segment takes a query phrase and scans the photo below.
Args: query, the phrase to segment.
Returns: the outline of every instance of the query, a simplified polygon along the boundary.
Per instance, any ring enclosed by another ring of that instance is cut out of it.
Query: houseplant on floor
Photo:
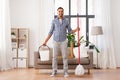
[[[74,58],[73,52],[73,48],[76,47],[77,47],[77,41],[75,39],[75,34],[68,33],[67,35],[68,45],[67,43],[68,49],[68,51],[72,59],[73,58]]]

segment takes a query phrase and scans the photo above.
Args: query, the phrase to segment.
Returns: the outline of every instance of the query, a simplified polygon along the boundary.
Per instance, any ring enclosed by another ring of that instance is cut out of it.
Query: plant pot
[[[11,38],[16,38],[16,36],[15,35],[11,35]]]

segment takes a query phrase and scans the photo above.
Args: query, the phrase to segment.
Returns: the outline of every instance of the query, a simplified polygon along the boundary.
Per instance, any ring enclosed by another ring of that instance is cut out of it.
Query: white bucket
[[[49,50],[44,50],[39,52],[41,62],[42,61],[46,61],[50,60],[49,57],[50,59],[49,54]]]
[[[38,50],[40,57],[41,62],[42,61],[46,61],[50,60],[50,48],[47,46],[40,46]]]

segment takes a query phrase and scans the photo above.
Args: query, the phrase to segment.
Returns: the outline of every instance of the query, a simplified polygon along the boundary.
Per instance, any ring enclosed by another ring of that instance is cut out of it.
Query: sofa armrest
[[[87,52],[89,60],[90,60],[90,65],[94,66],[93,65],[93,51],[88,50]]]
[[[39,56],[39,54],[36,50],[34,53],[34,67],[38,66],[37,65],[38,60]]]

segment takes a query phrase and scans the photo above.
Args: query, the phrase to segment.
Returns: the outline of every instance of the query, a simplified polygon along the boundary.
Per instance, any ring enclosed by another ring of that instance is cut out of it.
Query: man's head
[[[62,7],[59,7],[57,10],[58,16],[59,18],[63,18],[64,10]]]

